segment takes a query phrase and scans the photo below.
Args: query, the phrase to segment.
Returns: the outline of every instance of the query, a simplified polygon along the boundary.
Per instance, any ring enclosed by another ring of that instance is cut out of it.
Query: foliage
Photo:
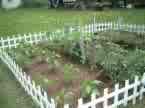
[[[109,32],[111,31],[105,31],[107,32],[102,32],[98,34],[97,38],[99,39],[97,40],[103,41],[101,40],[107,41],[111,41],[111,42],[119,44],[121,47],[129,48],[134,47],[142,48],[143,49],[145,48],[144,46],[145,42],[145,38],[143,34],[139,34],[139,35],[135,33],[128,32],[122,31],[118,32],[120,31],[113,31]]]
[[[100,96],[101,92],[102,91],[100,91],[103,85],[104,84],[100,81],[96,80],[84,80],[86,81],[82,81],[81,86],[81,93],[83,97],[88,97],[93,93],[97,95],[98,96]]]
[[[48,64],[51,69],[54,70],[55,68],[59,68],[60,66],[60,64],[57,59],[58,58],[62,57],[61,56],[53,51],[49,51],[49,49],[46,56],[45,54],[46,59],[45,60]]]
[[[80,37],[81,33],[77,31],[72,33],[71,33],[68,31],[65,35],[60,37],[59,39],[59,37],[55,38],[51,41],[48,43],[48,46],[50,49],[58,51],[70,56],[75,58],[81,60],[81,56],[82,54],[80,46]],[[61,32],[58,36],[62,35]],[[46,35],[50,36],[49,34]]]
[[[48,2],[48,0],[23,0],[23,6],[26,7],[38,7],[47,6]]]
[[[64,82],[67,84],[74,80],[76,76],[75,74],[75,70],[73,65],[71,64],[65,64],[64,67]]]
[[[141,76],[145,71],[145,51],[144,50],[136,49],[133,51],[128,52],[127,56],[125,56],[125,58],[123,62],[123,64],[126,70],[125,72],[127,73],[126,76],[127,77],[132,78],[133,80],[134,76],[134,75],[138,75]]]
[[[93,66],[101,66],[104,71],[111,77],[114,82],[123,81],[126,79],[130,78],[133,79],[134,75],[142,75],[144,71],[145,59],[145,51],[141,49],[143,49],[144,42],[143,41],[145,40],[142,40],[142,42],[143,43],[135,42],[141,40],[141,39],[138,39],[134,40],[135,36],[130,37],[132,36],[131,35],[127,37],[123,36],[121,37],[111,38],[115,35],[107,35],[105,36],[107,37],[98,34],[95,38],[90,41],[88,41],[85,48],[86,52],[86,55],[90,65]],[[131,46],[133,47],[127,46],[127,50],[124,46],[129,44],[135,44],[137,45]],[[119,40],[125,41],[125,45],[124,43],[120,45],[120,44],[116,42],[121,41]],[[111,36],[113,36],[112,37],[108,37]],[[138,44],[135,43],[140,43]],[[117,36],[116,34],[115,36]]]

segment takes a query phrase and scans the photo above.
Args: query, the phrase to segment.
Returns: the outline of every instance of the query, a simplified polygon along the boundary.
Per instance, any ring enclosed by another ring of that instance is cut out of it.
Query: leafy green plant
[[[101,93],[101,88],[103,88],[103,83],[101,81],[95,80],[84,80],[86,81],[82,81],[81,86],[81,92],[83,97],[87,97],[91,95],[93,93],[99,96]]]
[[[132,50],[128,49],[126,49],[121,45],[116,43],[116,41],[118,41],[126,39],[124,35],[121,40],[121,36],[118,40],[117,37],[112,38],[108,36],[109,37],[105,36],[107,37],[98,34],[96,37],[91,38],[91,40],[87,40],[85,45],[85,49],[88,62],[92,69],[96,69],[96,66],[98,66],[102,68],[110,77],[114,82],[123,81],[126,79],[135,77],[133,76],[135,75],[139,75],[143,74],[144,68],[145,63],[144,62],[145,51],[141,49],[139,49],[140,47],[137,48],[136,46],[132,47]],[[134,37],[131,39],[125,40],[125,42],[130,44],[130,42],[134,43],[133,42]],[[131,38],[131,36],[128,36],[128,38]],[[137,40],[134,41],[135,43]],[[125,72],[125,77],[124,75]],[[115,43],[114,41],[115,39]]]

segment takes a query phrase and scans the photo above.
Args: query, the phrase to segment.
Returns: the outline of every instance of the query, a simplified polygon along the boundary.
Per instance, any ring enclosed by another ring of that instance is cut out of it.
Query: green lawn
[[[0,64],[0,108],[37,108],[35,104],[33,102],[31,98],[27,95],[26,94],[23,89],[19,83],[20,82],[17,82],[13,75],[10,71],[10,70],[7,69],[7,67],[1,64]],[[2,63],[2,61],[0,61],[0,63]]]
[[[82,11],[66,10],[60,9],[62,10],[50,10],[43,8],[34,8],[22,9],[24,8],[15,10],[8,11],[0,10],[0,36],[2,36],[21,33],[21,34],[31,32],[46,31],[51,31],[55,29],[56,28],[60,28],[64,26],[65,25],[72,25],[76,23],[77,24],[78,22],[82,24],[83,23],[90,23],[95,15],[97,21],[108,21],[113,20],[113,21],[117,19],[117,17],[121,16],[124,20],[124,22],[132,23],[136,23],[140,24],[144,23],[145,25],[145,10],[117,10],[99,11]]]

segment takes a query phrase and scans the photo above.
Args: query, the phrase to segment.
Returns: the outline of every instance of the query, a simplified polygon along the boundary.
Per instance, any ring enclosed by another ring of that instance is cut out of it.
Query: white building
[[[1,2],[2,8],[9,9],[13,9],[18,7],[22,4],[22,0],[1,0],[2,4]]]

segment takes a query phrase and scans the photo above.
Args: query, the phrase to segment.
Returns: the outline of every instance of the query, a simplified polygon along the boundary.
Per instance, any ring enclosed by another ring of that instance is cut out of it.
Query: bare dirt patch
[[[32,76],[33,79],[33,74],[39,73],[40,75],[44,75],[48,80],[52,80],[57,82],[53,84],[52,84],[47,87],[48,94],[51,96],[55,96],[61,91],[65,92],[64,93],[64,94],[71,93],[73,96],[73,104],[76,103],[77,103],[77,99],[81,97],[81,82],[85,80],[99,80],[105,83],[105,87],[110,87],[112,86],[112,82],[109,77],[103,74],[99,69],[93,70],[91,70],[89,66],[84,64],[84,65],[78,63],[72,60],[72,58],[68,57],[65,55],[61,54],[61,56],[58,60],[59,64],[59,66],[55,67],[51,67],[49,64],[42,60],[43,61],[36,60],[36,58],[33,59],[32,61],[33,61],[31,65],[25,66],[25,70],[27,70],[28,74]],[[65,64],[72,64],[76,71],[73,73],[75,77],[74,79],[67,83],[64,80],[64,75],[63,68]]]

